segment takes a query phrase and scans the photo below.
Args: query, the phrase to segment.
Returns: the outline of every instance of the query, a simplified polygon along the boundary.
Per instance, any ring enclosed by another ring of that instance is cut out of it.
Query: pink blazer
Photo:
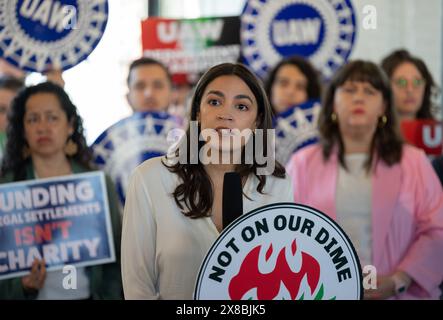
[[[415,280],[406,293],[402,295],[401,299],[410,299],[425,298],[438,299],[440,292],[438,286],[443,279],[443,194],[441,185],[429,161],[421,150],[405,144],[401,163],[389,167],[379,160],[375,168],[372,178],[372,261],[379,275],[387,275],[398,269],[405,271]],[[318,209],[336,220],[336,207],[335,203],[338,167],[339,163],[335,152],[326,163],[323,158],[321,148],[318,144],[301,149],[293,155],[287,166],[287,170],[293,181],[294,197],[295,202],[308,205]]]

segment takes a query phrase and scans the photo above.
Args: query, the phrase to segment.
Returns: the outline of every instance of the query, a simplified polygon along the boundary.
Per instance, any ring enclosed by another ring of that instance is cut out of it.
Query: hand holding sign
[[[43,287],[46,277],[46,272],[45,259],[41,260],[35,259],[33,263],[31,268],[31,272],[29,275],[22,277],[22,285],[25,291],[31,292],[29,291],[39,290]]]
[[[115,261],[115,254],[107,195],[103,172],[92,172],[69,176],[4,184],[0,186],[0,279],[11,278],[27,274],[22,280],[23,286],[30,289],[37,289],[44,281],[45,269],[45,262],[49,271],[59,269],[66,264],[81,266],[96,265]],[[29,269],[32,273],[28,276]]]
[[[65,84],[65,82],[63,78],[63,72],[62,70],[50,68],[49,70],[44,73],[44,74],[46,77],[46,81],[49,81],[54,83],[58,85],[63,88],[64,88]]]

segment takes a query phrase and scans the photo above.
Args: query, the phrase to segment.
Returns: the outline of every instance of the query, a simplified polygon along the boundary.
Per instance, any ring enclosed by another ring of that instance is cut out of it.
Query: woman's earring
[[[78,151],[78,145],[71,139],[73,138],[69,138],[64,148],[64,151],[67,156],[74,156]]]
[[[388,116],[384,115],[379,119],[381,119],[380,123],[380,127],[384,128],[383,127],[387,124],[387,117]]]
[[[338,122],[337,121],[337,115],[334,111],[331,115],[331,121],[334,123]]]

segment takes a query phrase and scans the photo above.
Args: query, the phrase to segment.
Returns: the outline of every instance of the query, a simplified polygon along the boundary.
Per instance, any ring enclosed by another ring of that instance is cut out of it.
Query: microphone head
[[[243,192],[241,179],[240,175],[236,172],[228,172],[224,174],[223,189],[222,205],[223,223],[223,229],[238,217],[243,214]]]

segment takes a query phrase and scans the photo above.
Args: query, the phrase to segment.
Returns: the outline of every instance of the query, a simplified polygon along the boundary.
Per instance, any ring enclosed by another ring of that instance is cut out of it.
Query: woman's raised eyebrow
[[[251,97],[247,95],[241,94],[234,97],[237,99],[246,99],[250,101],[252,104],[253,102],[253,101]]]
[[[225,95],[220,91],[216,90],[212,90],[208,92],[207,95],[212,94],[214,94],[222,98],[225,98]],[[253,101],[251,97],[247,95],[243,94],[238,94],[240,95],[235,96],[235,99],[246,99],[253,103]]]
[[[214,94],[220,97],[224,98],[226,96],[220,91],[216,90],[212,90],[208,92],[207,95],[212,94]]]

